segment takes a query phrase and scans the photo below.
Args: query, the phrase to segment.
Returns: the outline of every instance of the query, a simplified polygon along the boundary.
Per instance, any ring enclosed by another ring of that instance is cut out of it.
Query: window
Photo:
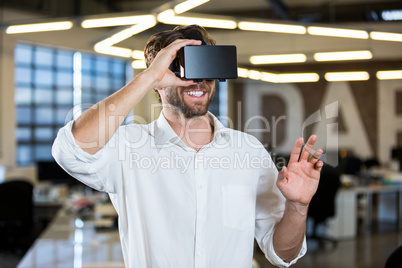
[[[52,160],[51,147],[59,128],[72,119],[74,106],[78,107],[82,104],[93,104],[106,97],[123,86],[129,78],[128,67],[129,63],[123,60],[58,49],[23,43],[18,43],[15,49],[15,92],[16,116],[17,164],[22,165],[29,165],[41,160]]]
[[[122,87],[126,84],[126,73],[127,63],[124,61],[116,59],[111,59],[101,56],[95,56],[87,54],[82,54],[81,68],[82,78],[82,84],[81,88],[82,92],[82,103],[85,108],[89,104],[97,103]]]

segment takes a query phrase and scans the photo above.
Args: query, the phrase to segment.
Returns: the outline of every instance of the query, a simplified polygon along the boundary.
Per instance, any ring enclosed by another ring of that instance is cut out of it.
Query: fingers
[[[280,181],[286,178],[287,176],[288,170],[286,166],[283,166],[282,170],[279,172],[278,176],[278,180]]]
[[[177,86],[184,86],[182,87],[193,85],[191,84],[195,84],[194,80],[184,80],[177,77],[175,84]]]
[[[303,144],[303,138],[299,137],[301,138],[298,138],[293,148],[290,156],[289,163],[296,162],[298,161],[300,154],[301,149]]]
[[[322,161],[318,161],[315,165],[316,166],[314,166],[317,171],[321,172],[322,168],[324,164]]]
[[[323,152],[321,149],[317,149],[313,155],[312,156],[310,160],[310,164],[311,163],[315,165],[317,163]]]
[[[190,85],[194,83],[193,81],[185,82],[174,75],[175,74],[168,69],[170,65],[177,56],[177,52],[183,47],[189,45],[201,45],[201,40],[179,39],[173,42],[168,46],[164,48],[158,52],[155,58],[147,70],[155,80],[155,86],[152,88],[162,88],[170,86],[186,86]]]
[[[313,149],[315,143],[317,139],[317,135],[311,135],[304,147],[303,146],[303,139],[304,138],[299,138],[296,142],[294,147],[292,150],[290,157],[289,163],[295,162],[299,161],[299,156],[301,161],[303,160],[308,161],[310,155]],[[317,149],[312,156],[310,160],[310,164],[316,165],[323,152],[321,149]],[[300,153],[303,147],[303,151],[302,152],[300,156]]]
[[[200,45],[203,43],[199,40],[187,39],[177,39],[168,46],[167,45],[166,50],[172,49],[174,53],[175,55],[179,49],[180,50],[183,47],[189,45]]]
[[[315,153],[313,155],[310,160],[310,163],[313,164],[315,170],[321,172],[321,170],[324,164],[321,160],[320,162],[319,160],[323,152],[321,149],[317,149]]]
[[[303,149],[300,159],[301,161],[303,160],[308,161],[309,155],[310,157],[311,150],[312,150],[317,139],[317,137],[316,135],[312,135],[308,140]]]

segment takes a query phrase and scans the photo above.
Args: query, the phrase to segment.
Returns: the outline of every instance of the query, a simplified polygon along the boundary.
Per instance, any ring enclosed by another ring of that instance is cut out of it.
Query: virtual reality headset
[[[214,45],[207,45],[198,34],[188,37],[191,39],[201,40],[203,45],[195,46],[186,46],[179,50],[176,58],[172,63],[169,68],[177,76],[183,79],[199,82],[203,80],[215,80],[224,81],[227,79],[237,79],[237,61],[236,46]]]

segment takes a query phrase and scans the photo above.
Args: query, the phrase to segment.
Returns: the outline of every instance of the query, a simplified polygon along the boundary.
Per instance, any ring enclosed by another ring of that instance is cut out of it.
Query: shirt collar
[[[159,149],[170,143],[179,145],[184,148],[188,148],[175,132],[170,125],[161,111],[159,118],[154,122],[153,127],[153,131],[155,139],[155,144]],[[213,139],[211,143],[218,141],[221,137],[225,138],[229,142],[231,142],[230,130],[223,125],[210,111],[208,114],[213,123],[214,129],[214,134]]]

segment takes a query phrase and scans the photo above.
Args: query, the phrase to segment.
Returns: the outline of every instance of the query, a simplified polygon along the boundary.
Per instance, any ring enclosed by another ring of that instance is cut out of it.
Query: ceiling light
[[[35,24],[15,25],[10,26],[6,29],[6,33],[9,34],[27,33],[32,32],[56,31],[59,30],[67,30],[72,28],[73,24],[71,21],[64,21],[60,22],[40,23]]]
[[[242,30],[258,31],[271,32],[285,33],[296,34],[304,34],[306,33],[306,29],[304,26],[296,25],[281,24],[265,23],[252,22],[248,22],[242,21],[244,22],[239,22],[238,27]]]
[[[374,31],[370,33],[370,35],[371,39],[376,40],[389,41],[393,41],[402,42],[402,34],[397,33],[381,32]]]
[[[307,58],[305,54],[298,53],[300,54],[288,54],[268,55],[262,55],[254,56],[250,57],[250,62],[253,64],[269,64],[286,63],[306,62]]]
[[[183,2],[179,4],[174,7],[174,11],[176,14],[180,14],[185,12],[196,7],[205,3],[209,1],[210,0],[190,0]]]
[[[111,36],[110,39],[114,44],[122,41],[138,33],[148,29],[156,25],[156,20],[152,15],[152,19],[145,21],[145,22],[134,25]]]
[[[170,19],[175,16],[175,13],[173,9],[168,9],[158,14],[157,19],[157,20],[161,22],[166,21]]]
[[[363,30],[359,30],[345,29],[338,28],[320,27],[311,26],[307,28],[308,33],[312,35],[326,36],[339,37],[351,38],[364,39],[368,39],[368,34],[367,32]]]
[[[314,55],[314,59],[319,62],[324,61],[328,61],[349,60],[357,60],[372,59],[373,56],[371,52],[367,50],[364,50],[360,51],[353,51],[333,52],[325,52],[315,53]]]
[[[248,70],[243,68],[237,68],[238,76],[238,77],[247,78],[248,76]]]
[[[367,80],[369,79],[369,75],[367,72],[363,71],[359,71],[357,72],[328,72],[325,74],[325,78],[326,80],[331,82],[336,81],[362,81]]]
[[[378,71],[376,75],[378,79],[383,80],[398,79],[402,79],[402,70],[392,70],[387,71]]]
[[[189,25],[196,24],[204,27],[217,28],[230,29],[234,29],[237,27],[237,23],[233,20],[215,19],[195,17],[174,16],[174,13],[175,14],[173,10],[169,9],[159,14],[157,18],[160,22],[167,24],[180,25]]]
[[[115,44],[127,39],[134,35],[134,31],[133,31],[132,27],[127,28],[113,35],[108,38],[111,42],[113,44]],[[136,24],[135,26],[137,26]]]
[[[144,51],[138,50],[133,50],[132,53],[132,58],[140,60],[144,60]]]
[[[130,25],[142,23],[149,21],[155,20],[154,16],[152,15],[139,15],[137,16],[132,16],[116,17],[110,18],[92,19],[84,20],[81,24],[82,27],[85,28],[108,27],[113,26]]]
[[[253,70],[249,70],[248,73],[248,78],[255,80],[260,80],[261,78],[261,72]]]
[[[319,79],[319,75],[316,73],[281,73],[283,74],[278,74],[276,78],[278,83],[291,83],[310,82],[317,82]]]
[[[117,47],[110,46],[106,44],[103,42],[99,42],[94,46],[94,50],[99,53],[116,56],[128,58],[131,57],[132,53],[132,52],[130,49]]]
[[[261,72],[261,80],[267,82],[276,83],[278,82],[277,75],[277,74],[265,72]]]
[[[144,69],[148,68],[146,66],[146,64],[144,60],[136,60],[131,63],[133,64],[131,64],[133,69]]]

